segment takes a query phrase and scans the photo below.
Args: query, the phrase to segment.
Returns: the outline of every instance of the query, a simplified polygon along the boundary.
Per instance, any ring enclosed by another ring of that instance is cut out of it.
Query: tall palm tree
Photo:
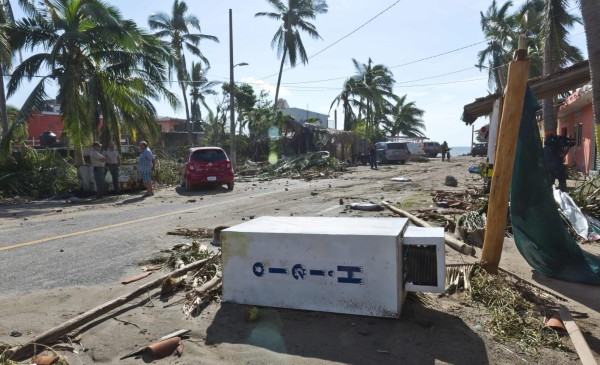
[[[315,39],[321,39],[315,26],[306,20],[314,20],[318,14],[324,14],[329,10],[325,0],[288,0],[287,5],[281,0],[266,0],[275,10],[275,12],[260,12],[255,14],[255,16],[264,16],[282,22],[275,34],[271,42],[272,47],[277,47],[278,55],[281,55],[281,61],[275,95],[275,101],[273,107],[273,114],[277,116],[277,108],[280,84],[284,65],[287,58],[291,67],[295,67],[299,59],[304,64],[308,63],[308,58],[300,35],[300,31],[304,31],[310,36]]]
[[[511,19],[508,13],[509,9],[512,5],[512,1],[508,1],[498,7],[496,0],[493,0],[486,13],[480,12],[480,20],[481,28],[487,41],[487,47],[478,53],[478,62],[476,68],[488,70],[488,86],[496,92],[500,92],[503,78],[502,73],[504,70],[501,68],[510,61],[512,54],[507,47],[516,37],[512,30]]]
[[[192,62],[190,76],[191,76],[190,85],[191,119],[194,122],[201,122],[202,116],[201,106],[204,106],[204,108],[209,109],[206,103],[206,95],[216,95],[217,93],[213,88],[221,82],[213,81],[208,81],[205,75],[209,72],[210,66],[203,70],[201,63],[196,63]]]
[[[174,0],[171,12],[171,14],[161,12],[150,16],[148,21],[151,29],[158,31],[154,34],[160,38],[168,38],[172,51],[172,57],[169,62],[170,70],[176,72],[177,78],[180,84],[186,115],[186,121],[188,128],[188,143],[193,146],[192,129],[189,106],[187,98],[187,85],[190,80],[187,69],[185,50],[200,58],[206,66],[210,65],[208,59],[204,56],[199,47],[201,40],[208,40],[219,42],[217,37],[210,35],[201,34],[200,20],[194,15],[187,15],[188,7],[184,1]],[[199,33],[192,33],[195,29]]]
[[[544,12],[544,21],[542,29],[542,33],[544,45],[544,58],[543,71],[544,77],[557,71],[559,67],[565,66],[570,63],[581,61],[583,58],[579,50],[568,42],[569,33],[568,28],[572,27],[575,23],[581,23],[581,19],[569,13],[567,9],[568,4],[568,0],[546,0]],[[556,111],[554,105],[554,98],[550,97],[543,100],[542,106],[544,125],[544,130],[556,133],[557,124]]]
[[[330,112],[334,105],[339,106],[340,103],[342,103],[342,107],[344,114],[344,131],[350,131],[354,130],[356,123],[357,118],[352,106],[352,96],[357,88],[355,79],[351,77],[347,79],[344,83],[343,89],[341,93],[334,99],[330,107]]]
[[[592,87],[593,109],[595,125],[595,136],[597,153],[600,153],[600,44],[598,41],[598,34],[600,34],[600,1],[596,0],[580,0],[580,4],[587,42],[587,47],[590,69]]]
[[[16,124],[25,123],[32,111],[40,108],[47,97],[45,90],[48,82],[55,82],[58,87],[57,99],[66,134],[75,147],[75,163],[80,166],[83,162],[82,145],[89,141],[100,112],[109,124],[113,115],[134,116],[151,125],[150,120],[154,124],[155,111],[149,98],[165,97],[174,105],[177,99],[163,87],[166,70],[163,65],[167,52],[157,39],[143,32],[132,22],[123,21],[117,9],[99,0],[46,0],[37,7],[31,16],[17,22],[11,39],[17,49],[41,50],[26,59],[15,68],[8,85],[8,96],[14,94],[23,80],[42,75],[22,107]]]
[[[366,131],[368,137],[373,128],[377,127],[378,123],[383,121],[383,117],[386,112],[391,109],[391,104],[388,99],[393,97],[393,86],[395,82],[392,73],[387,66],[380,64],[374,65],[370,57],[368,63],[364,64],[360,63],[356,60],[352,59],[356,74],[352,77],[355,88],[353,92],[354,96],[354,104],[359,107],[359,119],[364,109],[366,120]]]
[[[396,98],[396,102],[391,112],[390,119],[384,123],[384,130],[388,133],[393,136],[401,135],[413,137],[417,137],[424,136],[423,130],[426,128],[422,117],[425,112],[421,109],[417,108],[415,102],[406,102],[407,95],[404,96]]]

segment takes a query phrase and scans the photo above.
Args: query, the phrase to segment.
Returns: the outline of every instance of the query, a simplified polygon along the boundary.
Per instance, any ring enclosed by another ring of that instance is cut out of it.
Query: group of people
[[[90,161],[93,168],[96,191],[96,198],[103,198],[107,190],[105,178],[108,171],[112,177],[113,191],[116,195],[120,193],[119,176],[119,168],[121,164],[121,157],[119,151],[115,149],[115,145],[113,141],[109,142],[106,150],[102,151],[102,145],[98,142],[93,142],[90,157]],[[152,172],[155,168],[155,157],[145,141],[139,142],[140,153],[137,166],[139,177],[143,182],[147,192],[142,197],[154,196],[152,181]]]

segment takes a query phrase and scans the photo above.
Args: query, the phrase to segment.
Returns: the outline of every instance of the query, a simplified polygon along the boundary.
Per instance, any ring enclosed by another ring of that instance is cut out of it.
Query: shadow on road
[[[188,197],[203,196],[207,195],[226,194],[232,191],[226,189],[224,186],[212,185],[208,185],[206,186],[202,186],[196,187],[189,191],[184,188],[180,186],[176,187],[175,191],[176,191],[178,195]]]
[[[344,363],[367,364],[433,364],[439,362],[455,364],[489,364],[488,355],[483,340],[458,317],[424,307],[411,301],[407,301],[402,319],[389,319],[296,310],[260,307],[257,322],[247,322],[243,319],[248,306],[223,302],[207,332],[206,345],[215,345],[223,343],[238,344],[248,344],[279,353]]]

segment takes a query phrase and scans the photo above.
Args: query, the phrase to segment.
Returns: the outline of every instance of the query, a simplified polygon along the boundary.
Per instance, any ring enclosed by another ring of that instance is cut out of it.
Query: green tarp
[[[553,198],[551,187],[547,184],[542,146],[535,115],[540,106],[529,88],[526,94],[517,147],[514,169],[511,184],[510,214],[516,246],[528,263],[537,271],[550,277],[573,282],[600,285],[600,258],[582,250],[578,244],[567,232]]]

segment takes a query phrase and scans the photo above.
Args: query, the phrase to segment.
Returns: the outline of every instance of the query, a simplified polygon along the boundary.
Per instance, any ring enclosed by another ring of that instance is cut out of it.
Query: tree
[[[45,90],[48,82],[55,82],[58,87],[57,99],[66,134],[75,147],[75,164],[79,167],[83,162],[82,147],[89,139],[98,120],[98,114],[102,114],[107,124],[123,120],[130,123],[139,123],[131,127],[140,127],[140,123],[156,130],[155,111],[151,100],[164,96],[175,106],[177,100],[163,85],[166,70],[163,66],[163,61],[167,54],[165,49],[156,38],[143,32],[132,21],[123,21],[117,9],[99,0],[47,0],[34,9],[29,17],[16,22],[10,38],[16,50],[27,49],[42,51],[32,55],[15,68],[8,85],[8,96],[14,94],[24,79],[30,80],[42,74],[23,105],[15,125],[26,123],[28,116],[35,110],[39,110],[47,97]]]
[[[184,1],[174,0],[171,12],[171,14],[160,12],[149,17],[149,25],[152,30],[157,30],[155,35],[160,38],[166,38],[170,40],[170,44],[172,51],[172,56],[169,61],[169,67],[170,71],[175,71],[177,75],[177,79],[180,84],[186,116],[186,123],[188,127],[188,143],[193,146],[192,130],[189,107],[187,99],[187,85],[190,79],[187,70],[185,54],[186,50],[199,58],[206,66],[210,65],[208,60],[202,53],[199,46],[201,40],[208,40],[219,42],[217,37],[210,35],[201,34],[201,29],[199,20],[196,16],[190,15],[186,15],[188,8]],[[200,33],[190,33],[195,29]]]
[[[480,70],[486,68],[488,71],[488,86],[496,92],[500,92],[504,77],[502,76],[503,68],[510,61],[512,54],[507,48],[508,45],[515,42],[515,36],[512,30],[511,21],[508,11],[512,5],[512,1],[508,1],[498,8],[496,0],[493,0],[486,13],[480,12],[480,20],[481,28],[487,41],[487,47],[478,53],[478,61],[477,66]]]
[[[241,135],[244,128],[248,125],[247,113],[253,108],[257,101],[256,95],[251,85],[244,83],[240,85],[235,84],[234,89],[234,102],[237,109],[238,116],[239,130],[238,134]],[[225,96],[229,95],[229,83],[223,83],[222,89]]]
[[[407,95],[404,96],[396,98],[396,103],[393,108],[390,117],[384,124],[384,130],[392,136],[402,135],[412,137],[420,137],[424,136],[423,130],[426,128],[422,118],[424,111],[416,107],[415,102],[406,102]]]
[[[335,103],[337,107],[341,102],[344,115],[344,131],[352,131],[356,122],[357,118],[352,107],[352,96],[355,90],[357,90],[356,83],[354,78],[348,78],[344,83],[343,89],[341,93],[334,99],[330,107],[329,113]]]
[[[273,114],[277,116],[277,108],[280,84],[284,65],[287,58],[291,67],[295,67],[299,59],[304,64],[308,64],[308,58],[299,31],[303,31],[315,39],[321,39],[315,26],[306,20],[314,20],[318,14],[325,14],[328,10],[328,6],[324,0],[288,0],[287,5],[281,0],[266,0],[277,12],[260,12],[255,14],[255,16],[264,16],[282,22],[275,34],[271,42],[271,46],[277,48],[278,55],[281,55],[281,61],[275,95],[275,101],[273,107]]]
[[[362,64],[354,59],[352,59],[356,73],[352,78],[351,84],[354,88],[352,92],[354,96],[354,105],[359,107],[358,118],[361,119],[364,110],[365,116],[367,137],[374,131],[378,129],[379,122],[384,120],[384,116],[391,108],[391,104],[387,98],[393,98],[393,86],[395,81],[391,72],[387,66],[380,64],[374,65],[370,57],[367,64]]]
[[[208,66],[204,71],[202,68],[202,64],[192,62],[191,69],[190,93],[191,111],[191,119],[194,123],[202,121],[201,105],[208,110],[209,109],[206,103],[206,95],[216,95],[217,93],[213,88],[221,82],[213,81],[209,81],[205,76],[210,68]]]
[[[569,14],[567,10],[568,0],[546,0],[544,12],[545,13],[542,31],[544,46],[544,56],[543,75],[546,76],[556,72],[558,68],[583,59],[580,51],[575,47],[568,43],[568,28],[572,27],[575,23],[581,23],[580,18]],[[542,105],[544,128],[545,131],[552,131],[555,135],[557,126],[556,111],[554,105],[554,97],[550,97],[543,100]]]
[[[598,34],[600,34],[600,1],[596,0],[580,0],[580,4],[583,20],[587,43],[587,47],[590,69],[592,87],[593,109],[595,125],[595,136],[597,152],[600,152],[599,143],[600,145],[600,44],[598,41]]]

